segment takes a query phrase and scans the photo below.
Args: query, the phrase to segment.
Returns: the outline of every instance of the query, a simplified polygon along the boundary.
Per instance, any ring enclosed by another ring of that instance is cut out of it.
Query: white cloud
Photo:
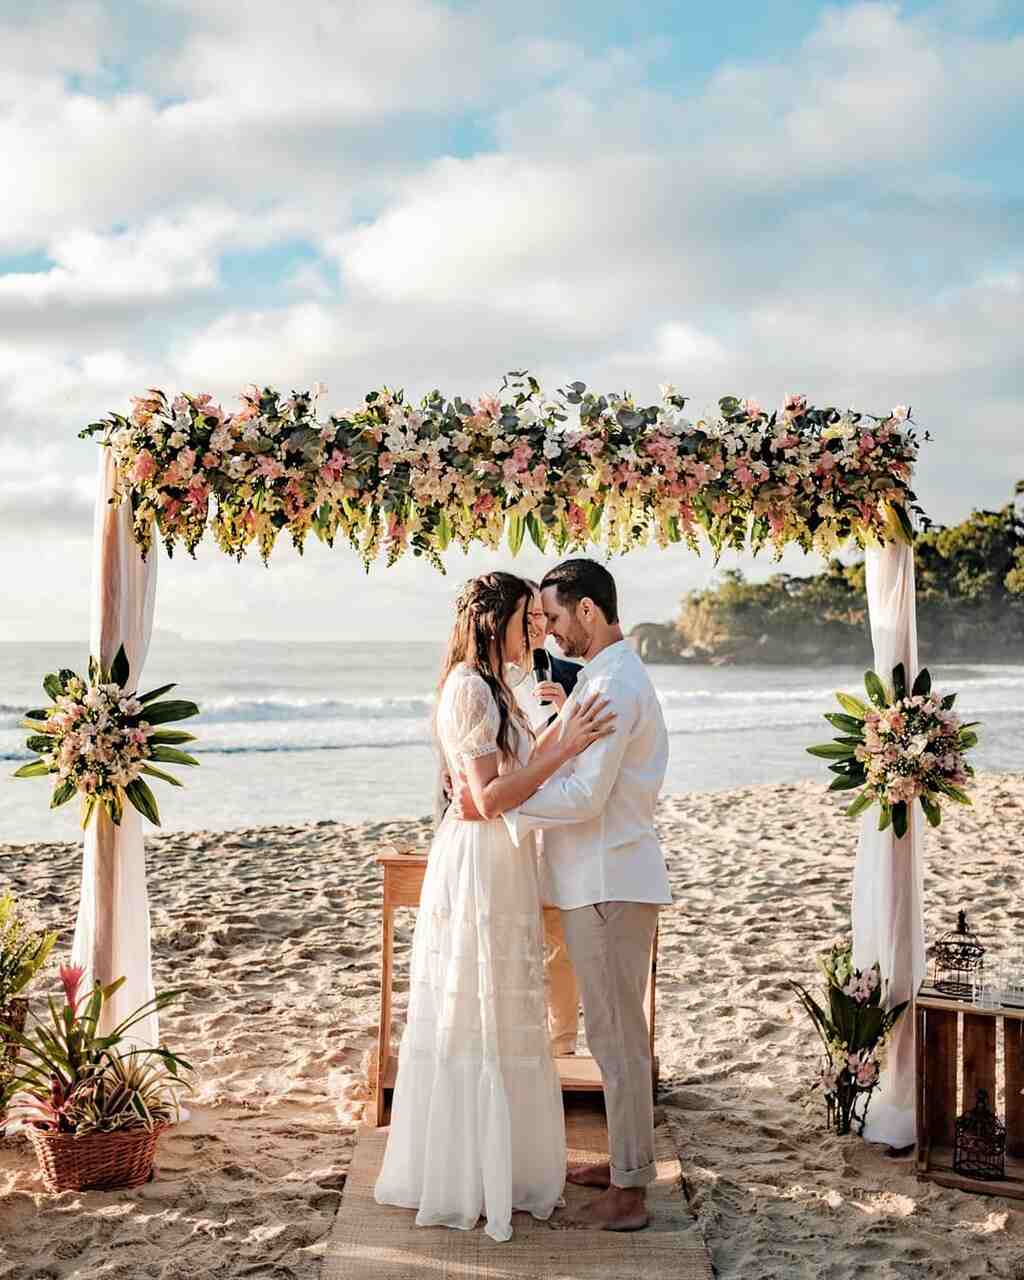
[[[179,218],[161,218],[117,233],[101,234],[86,230],[68,231],[51,240],[48,251],[55,264],[46,271],[0,275],[0,315],[16,313],[17,309],[116,302],[127,305],[172,298],[198,290],[208,290],[217,284],[219,253],[231,242],[241,219],[230,210],[195,208]]]
[[[1017,337],[1023,322],[1019,223],[999,171],[962,161],[1012,124],[1022,102],[1024,43],[987,36],[974,11],[953,0],[923,11],[870,3],[826,8],[804,42],[769,60],[723,60],[699,86],[651,87],[656,45],[591,53],[547,35],[537,5],[524,18],[493,2],[455,9],[425,0],[382,0],[370,7],[311,0],[297,11],[225,0],[164,0],[142,18],[109,4],[32,5],[0,21],[0,154],[16,177],[0,207],[0,254],[44,250],[54,266],[0,277],[0,528],[62,539],[82,522],[82,503],[56,511],[61,485],[90,489],[96,450],[74,439],[79,427],[147,385],[214,392],[228,400],[251,378],[299,386],[326,379],[336,408],[385,381],[417,396],[434,386],[468,395],[496,385],[507,366],[531,368],[549,386],[577,376],[593,386],[626,385],[645,398],[670,379],[702,409],[728,390],[772,402],[791,390],[880,411],[907,399],[938,438],[923,454],[918,489],[935,514],[953,519],[971,502],[1003,502],[1010,472],[1023,474]],[[318,555],[275,572],[296,602],[273,616],[315,618],[331,582],[354,590],[359,567]],[[225,589],[228,563],[161,588],[165,624],[187,632],[196,592],[222,592],[225,619],[269,579],[240,571],[236,604]],[[257,301],[258,280],[232,291],[222,283],[222,254],[261,251],[301,241],[328,257],[285,268]],[[417,594],[424,626],[435,627],[447,589],[414,564],[373,580],[369,604]],[[654,601],[702,572],[687,555],[624,560],[645,584],[638,612],[657,617]],[[488,140],[467,158],[448,154],[463,125]],[[342,625],[342,608],[328,605],[329,625]],[[146,48],[152,18],[163,42]]]

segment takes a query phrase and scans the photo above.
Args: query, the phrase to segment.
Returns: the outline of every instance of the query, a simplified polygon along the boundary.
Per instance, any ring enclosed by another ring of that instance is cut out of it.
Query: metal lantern
[[[978,1089],[975,1107],[956,1120],[953,1171],[966,1177],[985,1180],[1002,1180],[1005,1176],[1006,1127],[989,1107],[987,1089]]]
[[[973,980],[976,973],[982,968],[985,949],[968,925],[965,910],[961,909],[958,914],[956,930],[945,935],[935,944],[934,963],[934,988],[944,993],[960,997],[970,998],[973,991]]]

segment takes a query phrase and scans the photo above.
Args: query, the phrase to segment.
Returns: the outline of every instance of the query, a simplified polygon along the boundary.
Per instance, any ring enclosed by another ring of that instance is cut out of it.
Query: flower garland
[[[655,540],[661,546],[706,535],[717,555],[724,547],[782,548],[789,542],[827,554],[843,541],[911,537],[910,510],[919,511],[909,482],[919,446],[902,405],[883,417],[809,406],[804,396],[790,395],[780,411],[768,413],[753,400],[721,399],[717,416],[686,418],[684,396],[664,385],[660,404],[642,407],[627,395],[597,395],[576,381],[548,399],[527,372],[508,374],[498,394],[471,402],[433,392],[414,408],[399,390],[371,391],[361,407],[320,421],[316,406],[324,384],[285,398],[273,388],[246,387],[239,410],[229,414],[207,394],[168,397],[157,388],[136,399],[130,417],[114,413],[84,429],[114,451],[120,495],[131,500],[136,540],[148,552],[155,524],[170,554],[179,542],[193,555],[208,526],[223,551],[240,558],[253,543],[266,561],[279,533],[286,530],[299,550],[310,531],[330,545],[339,534],[356,546],[367,566],[383,552],[391,565],[409,548],[443,570],[441,555],[453,541],[466,550],[474,541],[496,549],[505,534],[514,553],[528,532],[538,549],[580,550],[595,543],[616,554]]]
[[[835,694],[845,714],[827,713],[824,717],[841,732],[834,742],[807,748],[809,754],[834,761],[829,767],[837,776],[828,790],[838,791],[864,788],[845,812],[854,818],[877,802],[880,806],[879,830],[885,830],[891,823],[898,838],[907,834],[910,807],[917,798],[931,826],[941,824],[941,801],[944,797],[966,806],[972,803],[964,788],[969,786],[975,770],[964,760],[964,753],[977,745],[976,722],[963,723],[952,710],[957,694],[941,696],[932,691],[930,672],[923,668],[908,692],[904,667],[901,663],[893,669],[891,686],[887,688],[873,670],[865,674],[865,686],[871,704],[844,693]]]
[[[98,805],[104,808],[116,826],[120,824],[126,800],[155,826],[160,824],[157,802],[143,775],[157,778],[177,787],[183,783],[155,766],[160,763],[196,766],[200,762],[177,747],[195,738],[187,732],[158,727],[199,714],[194,702],[159,699],[176,686],[166,685],[140,696],[128,688],[129,664],[122,646],[109,673],[91,659],[88,682],[68,669],[47,675],[42,683],[54,706],[29,711],[21,726],[31,731],[26,746],[41,757],[17,769],[16,779],[56,775],[51,808],[62,806],[78,794],[82,800],[82,828],[87,827]]]

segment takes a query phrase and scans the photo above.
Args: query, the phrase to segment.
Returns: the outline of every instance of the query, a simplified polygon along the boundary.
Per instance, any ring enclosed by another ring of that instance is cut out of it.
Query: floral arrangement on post
[[[867,970],[855,970],[852,963],[852,946],[848,941],[835,943],[819,963],[826,980],[827,1010],[800,983],[789,981],[812,1020],[825,1048],[825,1061],[816,1084],[824,1088],[829,1125],[839,1134],[849,1134],[854,1123],[862,1136],[871,1095],[882,1071],[884,1047],[893,1029],[909,1002],[903,1002],[888,1009],[883,1006],[883,987],[877,963]]]
[[[49,957],[58,935],[39,928],[19,906],[11,893],[0,894],[0,1024],[12,1027],[17,1033],[23,1030],[27,1013],[28,1002],[23,993]],[[0,1028],[0,1096],[12,1074],[17,1058],[17,1044]],[[4,1106],[0,1100],[0,1131],[5,1119]]]
[[[89,995],[79,993],[84,970],[73,966],[60,966],[64,1002],[49,997],[49,1022],[40,1019],[30,1033],[0,1026],[0,1034],[6,1031],[21,1050],[21,1062],[0,1099],[9,1106],[11,1118],[22,1120],[37,1152],[49,1189],[136,1185],[148,1178],[157,1136],[179,1117],[179,1093],[190,1088],[179,1072],[191,1072],[192,1065],[165,1047],[121,1049],[127,1033],[138,1021],[176,1000],[180,992],[166,992],[147,1002],[105,1036],[97,1032],[104,1004],[124,982],[122,978],[104,988],[97,982]],[[117,1135],[126,1140],[112,1148],[103,1141]]]
[[[183,785],[177,778],[155,766],[160,763],[196,766],[200,762],[177,747],[195,739],[190,733],[159,727],[197,715],[199,709],[192,701],[158,700],[176,686],[170,683],[140,696],[129,690],[129,664],[122,646],[109,672],[90,658],[88,682],[67,668],[47,675],[42,683],[54,706],[28,711],[21,726],[31,731],[26,746],[41,757],[19,768],[14,775],[17,779],[56,775],[51,808],[62,806],[78,794],[82,797],[82,828],[86,828],[100,804],[116,826],[120,824],[126,800],[153,824],[160,825],[157,801],[142,775],[157,778],[177,787]]]
[[[876,802],[880,804],[879,830],[884,830],[891,824],[898,838],[908,831],[909,808],[917,798],[931,826],[940,825],[942,797],[967,805],[972,803],[965,789],[975,772],[963,754],[977,744],[976,722],[963,723],[952,710],[957,694],[941,696],[932,691],[930,672],[922,668],[909,692],[904,668],[901,663],[893,669],[891,686],[887,687],[873,670],[866,673],[865,683],[869,704],[844,692],[835,694],[844,714],[826,713],[825,718],[841,732],[834,742],[808,747],[808,753],[834,762],[828,767],[837,775],[828,790],[839,791],[863,788],[844,813],[854,818]]]
[[[285,397],[274,388],[249,385],[241,394],[241,408],[229,414],[208,393],[168,397],[158,388],[136,398],[130,416],[114,413],[82,430],[114,451],[120,497],[130,500],[136,541],[147,553],[156,525],[170,554],[179,542],[193,555],[208,526],[223,551],[240,558],[254,542],[266,561],[280,532],[287,531],[299,549],[310,531],[330,545],[340,532],[360,552],[367,566],[382,552],[391,564],[409,548],[443,570],[441,555],[453,541],[466,550],[475,541],[495,549],[505,534],[515,553],[528,533],[539,549],[576,550],[595,544],[619,553],[654,540],[661,546],[706,535],[714,549],[772,544],[777,551],[790,542],[827,554],[845,539],[912,537],[909,510],[919,511],[909,480],[919,447],[904,405],[882,416],[810,406],[802,395],[789,395],[781,409],[770,413],[750,398],[722,397],[716,414],[686,417],[686,398],[666,384],[659,404],[642,406],[626,393],[597,394],[575,381],[548,398],[527,371],[508,373],[498,392],[470,401],[433,391],[417,406],[406,403],[403,391],[384,388],[367,393],[363,404],[322,421],[316,410],[324,385]]]

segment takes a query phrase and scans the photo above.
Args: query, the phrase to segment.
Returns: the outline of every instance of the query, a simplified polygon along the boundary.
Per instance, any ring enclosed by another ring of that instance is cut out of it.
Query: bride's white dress
[[[499,1242],[511,1238],[513,1209],[545,1220],[559,1203],[564,1184],[566,1152],[561,1089],[549,1046],[543,976],[541,911],[533,843],[515,848],[502,821],[460,822],[449,810],[437,831],[430,853],[413,940],[408,1016],[398,1056],[399,1069],[386,1154],[374,1193],[378,1202],[417,1209],[416,1224],[472,1229],[484,1215],[487,1234]],[[499,711],[488,686],[475,671],[461,665],[451,671],[440,696],[436,726],[452,777],[464,761],[495,752]],[[529,738],[520,730],[520,764],[529,755]]]

